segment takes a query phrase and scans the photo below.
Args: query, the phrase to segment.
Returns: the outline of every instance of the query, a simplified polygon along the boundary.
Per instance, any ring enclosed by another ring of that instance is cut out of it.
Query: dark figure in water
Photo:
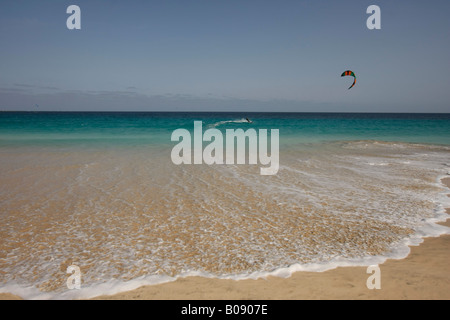
[[[252,121],[247,118],[246,119],[248,123],[252,123]]]

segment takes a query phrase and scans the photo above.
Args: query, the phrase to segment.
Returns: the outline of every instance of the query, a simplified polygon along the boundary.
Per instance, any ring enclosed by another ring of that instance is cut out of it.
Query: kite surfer
[[[356,83],[356,75],[354,74],[355,73],[349,70],[346,71],[344,71],[341,76],[341,77],[348,76],[352,76],[354,77],[354,81],[353,84],[347,89],[351,89]]]

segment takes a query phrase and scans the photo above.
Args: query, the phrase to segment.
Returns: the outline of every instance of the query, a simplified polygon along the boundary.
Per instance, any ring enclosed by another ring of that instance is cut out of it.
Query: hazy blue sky
[[[450,0],[415,1],[347,0],[343,1],[229,0],[147,0],[143,1],[81,0],[1,0],[0,8],[0,110],[88,110],[155,111],[303,111],[420,112],[450,112]],[[381,9],[381,30],[370,30],[366,27],[367,7],[376,3]],[[66,9],[71,3],[81,7],[81,30],[68,30]],[[347,90],[353,80],[339,77],[347,69],[353,70],[358,77],[356,87]]]

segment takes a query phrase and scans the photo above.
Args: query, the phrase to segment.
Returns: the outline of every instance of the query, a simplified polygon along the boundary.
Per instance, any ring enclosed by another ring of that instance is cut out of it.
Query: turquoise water
[[[11,292],[26,298],[83,298],[112,293],[148,284],[160,283],[191,275],[240,280],[277,275],[286,276],[296,271],[322,271],[340,266],[381,264],[388,258],[404,258],[409,252],[408,245],[418,245],[423,237],[450,233],[450,229],[435,224],[447,217],[444,208],[450,207],[449,191],[440,183],[440,178],[450,176],[450,114],[350,114],[304,113],[24,113],[4,112],[0,115],[0,292]],[[194,131],[194,121],[202,121],[204,131],[214,127],[224,134],[226,129],[278,129],[280,138],[279,169],[275,175],[260,175],[263,164],[175,164],[171,159],[171,150],[178,142],[171,142],[172,131],[182,128]],[[78,266],[82,274],[82,290],[68,290],[66,269],[72,264]]]
[[[280,129],[280,145],[302,143],[345,140],[375,140],[450,145],[450,114],[364,114],[342,113],[96,113],[53,113],[1,112],[0,117],[0,146],[39,145],[57,145],[62,146],[75,145],[84,146],[113,145],[171,145],[170,137],[174,129],[183,128],[193,131],[193,121],[203,121],[203,130],[213,127],[221,130],[237,128]],[[254,122],[250,124],[244,121],[248,116]]]

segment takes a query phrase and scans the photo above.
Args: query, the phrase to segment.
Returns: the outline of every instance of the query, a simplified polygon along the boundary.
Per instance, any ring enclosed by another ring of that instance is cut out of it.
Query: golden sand
[[[411,247],[411,252],[405,259],[397,260],[388,260],[380,266],[381,274],[381,289],[368,290],[366,282],[369,275],[366,267],[343,267],[323,272],[298,272],[287,278],[270,277],[266,279],[252,280],[226,280],[191,277],[180,279],[175,282],[151,286],[146,286],[127,292],[120,293],[112,296],[103,296],[96,299],[153,299],[157,300],[184,299],[219,299],[243,300],[252,299],[284,300],[299,299],[446,299],[450,299],[450,235],[443,235],[437,238],[426,238],[422,244]],[[450,189],[450,177],[442,180]],[[450,227],[450,219],[441,224]],[[450,208],[446,211],[450,215]]]
[[[230,280],[209,279],[198,277],[192,277],[181,279],[171,283],[142,287],[135,290],[114,295],[98,297],[97,299],[159,299],[163,300],[178,299],[229,299],[233,300],[250,299],[286,300],[291,299],[450,299],[450,256],[449,252],[450,244],[450,235],[445,235],[438,238],[428,238],[419,246],[413,247],[409,256],[401,260],[389,260],[380,266],[381,274],[381,290],[369,290],[366,285],[367,278],[371,275],[366,273],[367,267],[342,267],[321,273],[313,272],[297,272],[287,279],[272,277],[267,279],[234,281]],[[450,227],[450,221],[445,224]]]
[[[341,267],[323,272],[297,272],[288,278],[269,277],[265,279],[251,280],[228,280],[193,277],[182,278],[170,283],[148,286],[110,296],[100,296],[95,299],[152,300],[169,300],[173,299],[204,300],[212,299],[247,300],[257,299],[278,300],[317,299],[385,299],[450,299],[450,235],[445,235],[435,238],[426,238],[422,244],[411,247],[411,252],[405,259],[397,260],[391,259],[379,266],[381,271],[381,289],[368,290],[366,283],[369,276],[366,267]],[[21,298],[10,294],[0,294],[0,300],[20,299]],[[442,180],[450,188],[450,177]],[[450,226],[450,219],[442,225]],[[450,215],[450,208],[446,211]]]

